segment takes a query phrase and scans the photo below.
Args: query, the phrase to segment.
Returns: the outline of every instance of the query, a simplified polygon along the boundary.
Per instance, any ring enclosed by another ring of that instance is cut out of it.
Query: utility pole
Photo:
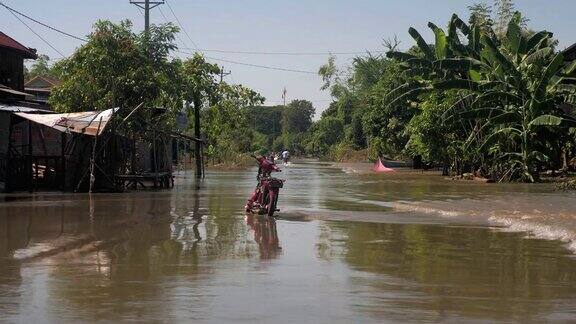
[[[135,0],[130,0],[130,3],[135,5],[140,8],[144,10],[145,22],[145,32],[147,35],[149,31],[150,21],[150,10],[156,7],[165,3],[165,1],[163,0],[152,1],[150,0],[139,0],[141,1]]]
[[[231,71],[225,71],[224,66],[222,66],[220,72],[220,83],[224,82],[223,81],[224,76],[227,76],[231,74]]]

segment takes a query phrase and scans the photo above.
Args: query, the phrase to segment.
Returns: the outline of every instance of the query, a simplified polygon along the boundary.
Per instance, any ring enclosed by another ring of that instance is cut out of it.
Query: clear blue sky
[[[418,28],[430,42],[433,38],[426,25],[429,20],[442,26],[446,24],[452,13],[456,13],[467,20],[467,6],[478,1],[457,0],[217,0],[168,0],[190,36],[200,48],[245,51],[324,52],[342,52],[372,50],[382,50],[382,40],[397,35],[404,49],[414,44],[406,31],[411,26]],[[74,34],[85,35],[89,33],[93,22],[99,19],[109,19],[115,21],[128,18],[134,21],[136,29],[143,29],[143,17],[141,12],[127,0],[0,0],[6,4],[44,22]],[[287,88],[288,100],[300,98],[313,101],[318,111],[324,110],[329,103],[329,94],[320,91],[321,81],[319,76],[278,71],[273,71],[227,63],[217,62],[233,72],[227,78],[228,82],[241,83],[258,91],[265,96],[270,104],[280,102],[283,86]],[[545,29],[553,32],[563,48],[576,41],[576,24],[573,17],[576,12],[576,0],[516,0],[516,7],[530,19],[530,27],[536,30]],[[327,56],[285,56],[207,53],[211,57],[264,65],[311,71],[317,71],[318,67],[326,61]],[[53,58],[59,58],[57,54],[31,33],[4,8],[0,8],[0,30],[10,35],[27,46],[35,48]],[[32,27],[66,55],[70,55],[80,43],[27,21]],[[152,24],[165,22],[159,10],[152,11]],[[180,38],[185,44],[178,42],[181,47],[194,47],[182,32]],[[168,19],[175,21],[167,5],[162,5],[161,9]],[[350,61],[351,56],[338,56],[338,63],[343,66]]]

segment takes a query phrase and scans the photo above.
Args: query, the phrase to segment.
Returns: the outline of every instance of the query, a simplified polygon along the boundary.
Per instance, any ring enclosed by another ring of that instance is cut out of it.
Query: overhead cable
[[[311,71],[299,70],[295,69],[291,69],[279,67],[275,67],[255,64],[248,63],[231,60],[224,59],[211,57],[207,56],[204,56],[205,58],[216,61],[220,61],[235,64],[253,67],[255,67],[272,70],[278,70],[282,71],[299,73],[308,74],[312,74],[316,75],[318,73]],[[189,55],[194,53],[177,50],[177,52]]]
[[[80,37],[74,35],[58,29],[37,20],[27,15],[8,6],[2,2],[0,2],[0,5],[4,7],[8,10],[14,15],[18,14],[19,15],[36,23],[47,28],[59,33],[87,43],[87,39]]]
[[[208,49],[204,49],[196,48],[197,51],[204,52],[213,52],[220,53],[237,54],[260,55],[276,55],[299,56],[312,56],[319,55],[317,56],[332,55],[360,55],[370,53],[377,53],[381,54],[387,52],[382,50],[372,51],[368,50],[364,51],[340,52],[285,52],[263,51],[240,51],[230,50]],[[190,50],[194,48],[182,48]]]
[[[66,58],[67,57],[49,42],[45,39],[39,34],[35,31],[27,24],[23,21],[20,17],[10,10],[8,11],[24,25],[33,33],[39,38],[47,45],[56,52],[64,58]]]
[[[182,30],[190,41],[195,47],[197,50],[199,47],[190,36],[187,31],[183,26],[178,17],[175,13],[170,4],[169,1],[166,0],[165,2],[167,5],[172,14],[175,18],[178,24],[181,28]]]

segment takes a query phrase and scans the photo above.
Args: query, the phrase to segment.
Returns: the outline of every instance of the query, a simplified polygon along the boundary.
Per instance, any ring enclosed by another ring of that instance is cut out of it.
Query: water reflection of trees
[[[185,302],[195,304],[195,311],[202,310],[201,305],[209,302],[209,296],[204,296],[202,287],[211,284],[211,279],[220,269],[212,261],[216,259],[249,258],[259,255],[259,245],[249,238],[243,214],[236,214],[244,197],[230,200],[207,194],[201,187],[167,193],[162,192],[115,195],[73,196],[69,201],[20,204],[4,204],[0,213],[0,288],[9,285],[12,292],[23,291],[20,272],[30,264],[46,266],[48,293],[48,301],[57,309],[67,305],[61,316],[77,316],[68,319],[111,319],[121,315],[166,320],[167,309],[182,306],[182,299],[168,303],[183,286],[190,296]],[[30,302],[0,293],[0,304],[16,309],[4,300],[15,299],[22,303]],[[93,314],[88,314],[86,310],[93,310]]]
[[[356,308],[360,311],[389,318],[404,318],[406,308],[418,318],[417,314],[436,320],[454,319],[460,316],[472,318],[520,320],[535,320],[545,316],[554,309],[556,302],[576,297],[576,262],[558,242],[523,239],[523,234],[494,231],[483,228],[450,227],[444,226],[347,223],[334,222],[322,227],[319,240],[318,251],[320,257],[331,259],[338,256],[355,269],[363,272],[379,274],[378,277],[354,277],[354,285],[363,285],[371,291]]]

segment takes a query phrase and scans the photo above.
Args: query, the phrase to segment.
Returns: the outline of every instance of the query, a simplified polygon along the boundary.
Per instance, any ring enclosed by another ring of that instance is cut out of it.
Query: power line
[[[304,99],[311,102],[329,102],[334,101],[333,99]],[[275,103],[281,103],[284,101],[282,100],[266,100],[266,102]]]
[[[316,75],[317,73],[312,71],[308,71],[302,70],[292,69],[277,67],[268,66],[248,63],[230,60],[211,57],[205,56],[205,58],[216,61],[226,62],[228,63],[247,66],[260,68],[272,70],[277,70],[282,71],[299,73],[308,74],[312,74]],[[177,52],[184,54],[190,55],[194,53],[177,50]]]
[[[387,51],[379,50],[372,51],[368,50],[364,51],[340,52],[285,52],[263,51],[240,51],[230,50],[208,49],[202,49],[196,48],[197,51],[204,52],[213,52],[220,53],[237,54],[260,55],[277,55],[300,56],[312,56],[316,55],[320,56],[329,55],[359,55],[369,53],[384,53]],[[184,47],[183,49],[187,49],[189,50],[194,48],[188,48]]]
[[[171,23],[171,22],[166,16],[161,9],[162,8],[158,8],[162,16],[166,22],[167,23]],[[176,37],[186,48],[186,43],[184,42],[178,33],[176,33]]]
[[[293,69],[284,68],[280,67],[276,67],[261,65],[242,62],[235,61],[231,60],[216,58],[205,56],[208,59],[234,64],[247,66],[260,68],[272,70],[277,70],[281,71],[298,73],[309,74],[317,75],[317,72],[303,70]]]
[[[12,8],[8,6],[2,2],[0,2],[0,5],[4,7],[8,10],[22,22],[16,15],[17,14],[45,27],[59,33],[73,38],[80,41],[87,42],[87,40],[83,38],[74,35],[63,31],[46,24],[39,21],[27,15]]]
[[[39,38],[46,44],[56,52],[62,56],[62,58],[66,58],[66,56],[61,52],[45,39],[35,31],[27,24],[23,21],[20,17],[10,10],[9,11],[10,13],[24,25],[33,33]]]
[[[181,28],[182,30],[190,41],[195,47],[197,50],[199,47],[190,36],[187,31],[183,26],[178,17],[175,13],[170,4],[167,0],[165,2],[167,5],[172,14],[175,18],[178,24]]]

